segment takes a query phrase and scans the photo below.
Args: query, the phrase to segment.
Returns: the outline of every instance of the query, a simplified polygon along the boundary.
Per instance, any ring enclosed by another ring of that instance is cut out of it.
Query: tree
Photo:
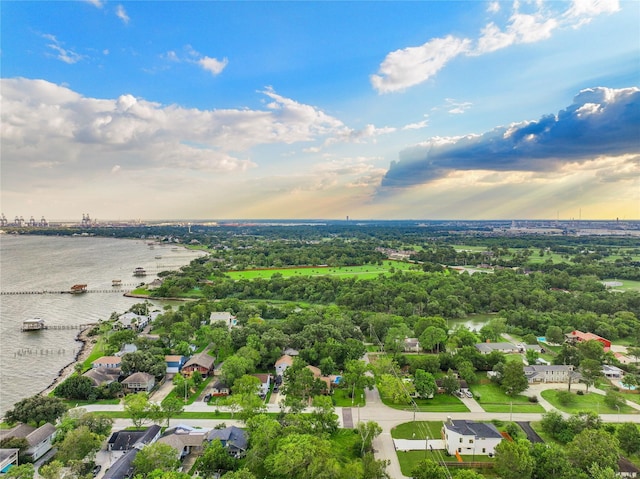
[[[161,402],[161,409],[162,415],[166,418],[167,422],[167,429],[170,425],[170,419],[180,414],[184,411],[184,404],[183,400],[175,396],[168,396]]]
[[[572,468],[567,458],[564,448],[553,442],[547,443],[536,443],[531,446],[531,454],[534,460],[534,467],[532,475],[532,479],[572,479]]]
[[[602,360],[604,352],[604,347],[602,343],[596,340],[591,340],[578,343],[577,348],[580,354],[582,359],[588,359],[596,361],[602,364]]]
[[[452,395],[456,393],[460,388],[460,382],[455,373],[451,370],[449,370],[447,375],[443,376],[442,381],[442,386],[446,394]]]
[[[471,469],[462,469],[460,470],[455,472],[453,477],[455,478],[453,479],[484,479],[485,476]]]
[[[545,333],[545,338],[548,343],[557,344],[561,344],[564,342],[565,338],[561,328],[558,326],[552,326],[554,325],[548,327]]]
[[[597,379],[603,376],[602,371],[602,367],[600,362],[594,359],[585,359],[581,361],[579,370],[582,376],[582,381],[586,386],[586,390],[588,391],[589,386],[596,384]],[[597,344],[601,344],[599,342],[595,341]]]
[[[91,432],[87,426],[81,426],[68,432],[63,441],[59,444],[58,449],[57,458],[61,461],[66,464],[74,460],[90,460],[101,446],[101,438],[96,434]]]
[[[621,449],[628,455],[632,455],[640,452],[640,430],[636,424],[627,422],[619,425],[616,431],[616,436],[619,442]]]
[[[520,362],[514,361],[510,361],[505,364],[502,375],[501,382],[501,387],[508,396],[513,397],[528,389],[528,381],[524,373],[523,364]]]
[[[432,398],[437,391],[437,387],[434,376],[430,373],[426,372],[421,369],[416,369],[414,376],[414,386],[417,393],[421,398]]]
[[[606,392],[604,401],[606,405],[613,409],[615,408],[619,408],[625,404],[625,400],[622,394],[611,389]]]
[[[143,424],[149,421],[153,421],[159,418],[160,407],[157,405],[149,402],[148,395],[145,393],[138,393],[125,396],[124,400],[124,410],[130,417],[134,427],[141,428]]]
[[[179,466],[181,462],[177,459],[176,450],[167,444],[156,442],[141,449],[135,457],[132,464],[134,466],[136,474],[139,474],[146,478],[151,473],[157,469],[164,471],[171,471],[176,470]]]
[[[33,479],[35,473],[35,469],[33,464],[22,464],[24,465],[15,466],[11,467],[4,476],[5,478],[10,479]]]
[[[332,434],[338,430],[339,426],[338,416],[335,412],[335,408],[331,398],[327,396],[315,396],[312,403],[313,409],[311,416],[315,431],[329,433],[327,434]]]
[[[475,375],[476,370],[471,361],[464,360],[459,362],[458,367],[458,373],[460,378],[464,380],[469,384],[475,383],[477,379],[476,373]]]
[[[121,370],[124,375],[128,375],[137,372],[145,372],[151,374],[157,379],[163,377],[166,371],[166,364],[163,355],[158,354],[154,354],[150,351],[136,351],[130,353],[124,354],[121,359]]]
[[[319,479],[327,479],[338,477],[340,466],[332,452],[332,444],[326,439],[306,434],[293,433],[286,436],[280,440],[276,451],[265,459],[265,465],[271,477],[279,478],[302,479],[310,478]]]
[[[372,443],[375,438],[382,433],[382,429],[377,422],[373,421],[368,421],[364,422],[359,422],[356,426],[356,430],[360,437],[360,454],[362,458],[367,452],[372,452]]]
[[[10,423],[21,422],[39,425],[48,422],[55,423],[55,421],[67,411],[68,407],[61,399],[47,396],[35,395],[15,403],[13,409],[9,410],[5,415],[5,419]]]
[[[390,477],[386,471],[386,467],[390,464],[390,460],[376,460],[372,452],[367,452],[362,458],[362,466],[363,472],[362,477],[365,479],[390,479]],[[350,475],[345,475],[345,477],[355,477]]]
[[[236,380],[252,371],[254,367],[253,362],[245,357],[236,355],[232,355],[225,360],[221,368],[221,379],[228,385],[233,385]]]
[[[448,473],[445,467],[440,465],[434,461],[430,459],[423,459],[417,463],[411,473],[413,479],[448,479]]]
[[[411,333],[411,332],[406,324],[402,323],[392,327],[388,330],[385,338],[384,347],[386,352],[392,353],[394,358],[400,352],[404,351],[404,339],[408,337]]]
[[[590,467],[595,463],[602,468],[609,467],[616,471],[619,455],[619,444],[618,439],[603,429],[584,429],[568,444],[566,449],[568,457],[572,464],[583,471],[588,473]]]
[[[536,350],[532,349],[527,349],[525,353],[526,360],[529,365],[533,365],[537,363],[537,361],[539,358],[539,354]]]
[[[531,478],[535,463],[534,459],[531,455],[529,447],[529,442],[523,439],[513,441],[502,440],[495,448],[495,469],[502,479],[527,479]]]
[[[266,410],[263,400],[258,396],[261,385],[260,381],[257,377],[249,375],[244,375],[236,380],[232,387],[233,394],[227,398],[227,404],[233,408],[241,412],[240,418],[245,421],[249,418]]]
[[[85,400],[93,396],[95,398],[96,394],[96,390],[93,386],[93,382],[88,377],[80,375],[74,374],[61,383],[61,384],[54,389],[54,396],[71,399]]]
[[[238,461],[230,455],[219,440],[214,440],[207,444],[202,454],[197,460],[195,465],[195,469],[201,476],[206,478],[213,477],[219,471],[232,471],[236,469],[238,464]]]
[[[256,477],[248,468],[243,468],[236,471],[228,472],[223,475],[221,479],[256,479]]]
[[[267,456],[275,451],[278,441],[282,435],[283,425],[275,419],[265,415],[258,415],[247,420],[247,427],[249,434],[251,446],[247,453],[246,460],[246,464],[249,469],[254,472],[260,477],[264,477],[268,474],[264,467],[264,461]]]
[[[61,461],[57,460],[50,461],[51,462],[40,467],[38,473],[45,479],[59,479],[61,476],[61,472],[63,465]]]
[[[341,385],[349,390],[349,396],[354,398],[355,390],[367,388],[372,389],[375,384],[375,380],[370,372],[370,368],[363,360],[348,360],[345,364],[345,368],[341,380]]]
[[[411,395],[416,391],[413,383],[404,381],[399,377],[389,374],[384,374],[379,378],[378,389],[382,396],[397,404],[409,404],[411,401]]]
[[[447,340],[447,332],[441,328],[436,326],[428,326],[419,337],[420,344],[423,349],[433,351],[434,347],[439,353],[439,346]]]

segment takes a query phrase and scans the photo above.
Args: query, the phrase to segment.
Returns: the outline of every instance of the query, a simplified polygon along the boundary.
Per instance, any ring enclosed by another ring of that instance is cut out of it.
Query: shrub
[[[584,391],[580,390],[579,390],[575,393],[578,395],[582,396],[584,395]]]
[[[571,404],[575,403],[575,398],[573,394],[571,392],[567,391],[558,391],[557,396],[558,400],[561,405],[567,406]]]
[[[528,397],[529,402],[534,403],[538,403],[538,397],[534,395]]]

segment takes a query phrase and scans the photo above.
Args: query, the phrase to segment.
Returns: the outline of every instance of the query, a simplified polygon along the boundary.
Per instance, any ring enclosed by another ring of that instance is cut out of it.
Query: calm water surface
[[[75,283],[87,284],[89,292],[82,295],[58,294],[4,294],[0,296],[0,414],[11,408],[16,401],[44,390],[54,379],[59,371],[73,360],[81,344],[74,340],[79,330],[49,330],[27,333],[19,331],[23,320],[37,317],[44,319],[47,325],[76,325],[108,319],[112,312],[122,313],[141,300],[124,297],[122,293],[143,281],[150,282],[156,277],[157,272],[176,269],[203,253],[165,245],[149,246],[146,241],[85,237],[64,237],[20,236],[1,234],[0,239],[0,292],[68,290]],[[134,279],[132,272],[138,265],[146,269],[147,277]],[[111,286],[114,279],[122,279],[123,286],[119,291]],[[100,294],[91,290],[108,291]]]

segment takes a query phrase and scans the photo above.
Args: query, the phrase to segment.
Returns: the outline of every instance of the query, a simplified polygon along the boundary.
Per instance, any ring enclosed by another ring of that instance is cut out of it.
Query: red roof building
[[[604,351],[608,351],[611,346],[611,341],[589,332],[585,333],[578,330],[575,330],[565,336],[569,342],[583,342],[593,340],[598,341],[604,345]]]

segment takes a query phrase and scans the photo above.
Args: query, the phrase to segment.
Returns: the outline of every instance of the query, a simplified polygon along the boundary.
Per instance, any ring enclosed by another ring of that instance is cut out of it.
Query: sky
[[[539,1],[294,1],[43,1],[1,1],[0,6],[1,43],[0,58],[0,209],[10,221],[16,216],[79,221],[85,213],[98,220],[225,219],[578,219],[640,219],[640,2],[611,0]]]

